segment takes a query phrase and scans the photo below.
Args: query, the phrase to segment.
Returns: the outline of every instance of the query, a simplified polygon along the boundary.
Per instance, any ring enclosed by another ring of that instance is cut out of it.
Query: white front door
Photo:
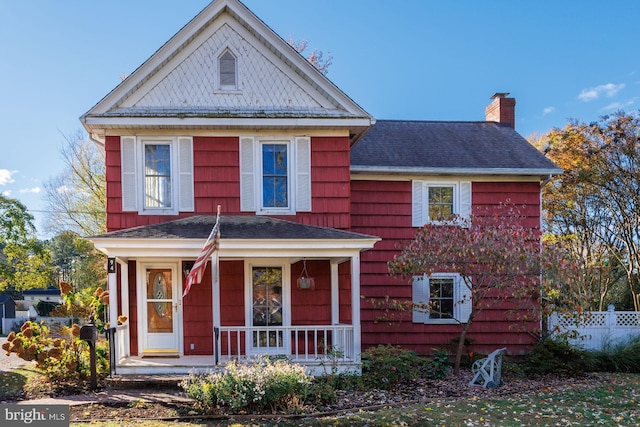
[[[179,320],[180,316],[179,305],[179,281],[177,265],[169,264],[142,264],[141,269],[142,275],[139,279],[138,295],[141,297],[140,338],[142,355],[165,356],[175,356],[180,354],[179,337]]]

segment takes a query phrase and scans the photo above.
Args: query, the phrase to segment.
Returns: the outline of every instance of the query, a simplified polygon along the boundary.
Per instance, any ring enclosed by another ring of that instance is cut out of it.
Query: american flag
[[[220,207],[218,207],[216,222],[204,246],[189,273],[186,280],[186,284],[183,296],[184,297],[188,294],[193,284],[199,284],[202,280],[208,260],[219,248],[220,234]]]

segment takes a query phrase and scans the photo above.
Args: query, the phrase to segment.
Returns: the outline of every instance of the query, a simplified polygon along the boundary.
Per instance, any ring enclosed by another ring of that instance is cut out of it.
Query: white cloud
[[[39,187],[33,187],[35,188],[26,189],[22,189],[18,191],[22,194],[27,193],[39,193],[41,192],[41,188]]]
[[[12,171],[5,169],[0,169],[0,185],[4,185],[15,182],[14,181],[12,177],[13,174],[17,172],[18,171]]]
[[[2,191],[2,195],[6,197],[10,197],[10,196],[12,192],[11,190],[7,190],[3,192]]]
[[[555,111],[557,109],[553,106],[550,106],[543,109],[543,115],[546,115],[551,113]]]
[[[582,90],[578,97],[579,100],[586,102],[596,99],[603,95],[610,98],[614,96],[621,90],[625,87],[625,83],[619,84],[607,83],[609,84],[600,85],[595,87]]]
[[[601,111],[612,111],[623,110],[628,107],[633,106],[636,102],[638,98],[636,97],[635,97],[623,102],[614,102],[602,108]]]

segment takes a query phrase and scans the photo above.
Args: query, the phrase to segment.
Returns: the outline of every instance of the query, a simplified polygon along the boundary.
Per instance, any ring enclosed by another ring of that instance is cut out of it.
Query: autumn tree
[[[640,311],[640,287],[638,281],[638,268],[640,264],[640,147],[639,139],[640,125],[638,117],[620,112],[613,115],[601,117],[601,121],[587,124],[574,121],[562,129],[554,129],[535,142],[538,148],[564,170],[563,174],[553,178],[550,184],[543,188],[543,207],[547,215],[546,221],[550,232],[558,239],[564,240],[581,259],[583,266],[583,280],[577,284],[583,293],[585,305],[592,309],[603,310],[607,302],[611,300],[610,293],[613,287],[623,281],[632,297],[634,309]]]
[[[17,200],[0,195],[0,290],[9,289],[22,290],[36,288],[45,288],[50,284],[52,273],[49,262],[50,257],[42,242],[37,239],[35,226],[33,224],[34,218],[27,210],[26,206]]]
[[[56,234],[70,230],[82,236],[100,234],[106,230],[106,188],[104,156],[94,144],[87,139],[86,135],[79,131],[73,138],[66,138],[66,144],[61,150],[61,154],[64,165],[63,171],[46,182],[44,199],[47,207],[46,225],[48,230]]]
[[[564,272],[570,271],[557,268],[562,253],[555,248],[544,256],[541,250],[539,229],[527,227],[517,207],[510,205],[501,205],[492,213],[477,214],[468,221],[456,220],[447,225],[429,223],[419,229],[415,237],[389,264],[389,269],[392,274],[408,278],[425,274],[429,276],[435,273],[458,273],[471,294],[471,310],[468,320],[462,324],[455,357],[455,373],[459,372],[466,337],[474,322],[482,312],[497,305],[507,313],[513,323],[526,323],[537,326],[540,313],[540,276],[549,265],[546,285],[551,294],[564,279]],[[412,304],[412,310],[425,310],[429,312],[434,310],[433,304]],[[455,305],[464,301],[454,301]]]
[[[106,261],[105,256],[97,251],[91,242],[72,231],[64,231],[47,242],[47,247],[51,253],[52,263],[55,267],[60,280],[68,282],[76,292],[77,291],[88,289],[92,292],[100,286],[106,287],[106,272],[104,266]]]
[[[309,44],[307,40],[294,41],[291,37],[286,41],[292,48],[305,57],[308,62],[309,62],[325,76],[328,72],[329,67],[332,63],[333,56],[329,52],[326,57],[325,57],[322,51],[315,49],[310,52],[306,52]]]

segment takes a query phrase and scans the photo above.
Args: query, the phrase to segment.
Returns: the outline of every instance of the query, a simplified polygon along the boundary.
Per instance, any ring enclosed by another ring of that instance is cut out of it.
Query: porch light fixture
[[[187,261],[183,262],[183,270],[184,278],[186,279],[188,276],[192,268],[193,268],[194,262],[190,261]]]
[[[303,269],[300,275],[297,280],[297,287],[300,289],[315,289],[315,282],[313,277],[309,277],[306,267],[306,259],[303,259]]]

